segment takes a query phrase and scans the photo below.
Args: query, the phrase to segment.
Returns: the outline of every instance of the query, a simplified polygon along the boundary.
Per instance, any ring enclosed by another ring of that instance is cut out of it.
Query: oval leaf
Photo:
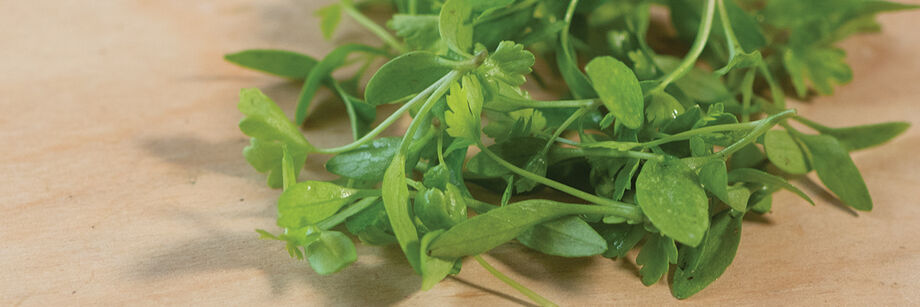
[[[371,105],[379,105],[393,102],[422,91],[438,80],[450,71],[451,67],[443,64],[438,60],[438,56],[430,52],[414,51],[397,57],[384,64],[373,76],[368,82],[365,91],[365,101]]]
[[[867,187],[859,171],[850,157],[846,149],[833,137],[824,135],[800,135],[799,137],[808,149],[810,156],[810,162],[816,170],[819,178],[825,186],[838,196],[843,203],[858,210],[867,211],[872,209],[872,200]]]
[[[664,234],[682,243],[694,246],[698,245],[709,225],[708,198],[697,180],[696,176],[691,169],[679,160],[671,160],[663,162],[650,161],[645,163],[636,182],[636,201],[650,221]]]
[[[545,254],[566,257],[585,257],[600,254],[608,250],[607,242],[589,225],[579,217],[571,216],[540,224],[524,232],[517,237],[518,241],[530,248],[541,252]]]
[[[331,173],[350,178],[376,182],[381,181],[386,170],[386,167],[392,159],[396,152],[401,139],[394,137],[387,137],[374,140],[353,150],[336,155],[328,160],[325,165],[326,170]]]
[[[644,123],[644,107],[643,94],[638,80],[633,71],[620,61],[608,56],[595,58],[584,68],[603,104],[618,121],[630,129],[638,129]]]
[[[350,197],[358,191],[327,182],[317,181],[306,181],[292,185],[281,194],[278,201],[278,226],[294,229],[317,223],[335,214],[339,209],[350,201]]]
[[[807,163],[803,150],[788,132],[779,130],[771,130],[766,133],[764,137],[764,145],[767,157],[772,163],[785,172],[798,175],[808,173],[810,169]]]
[[[737,250],[740,240],[742,217],[733,217],[728,211],[724,211],[713,218],[712,225],[702,244],[696,247],[682,246],[679,252],[678,264],[673,279],[671,291],[674,296],[679,299],[684,299],[700,291],[719,277],[732,262]]]

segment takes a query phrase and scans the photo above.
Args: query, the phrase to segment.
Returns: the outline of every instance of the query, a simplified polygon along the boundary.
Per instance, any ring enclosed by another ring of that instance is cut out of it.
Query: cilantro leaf
[[[272,100],[256,89],[243,89],[240,93],[240,100],[237,108],[246,116],[239,122],[239,127],[243,133],[251,137],[251,144],[244,149],[243,153],[249,163],[258,171],[268,174],[268,186],[275,188],[280,188],[283,182],[282,173],[282,145],[286,145],[291,155],[296,176],[304,166],[307,154],[315,149],[304,137],[295,125],[285,116],[283,112]]]
[[[522,45],[509,41],[501,41],[493,54],[492,52],[477,69],[478,74],[485,80],[493,80],[502,82],[514,86],[520,86],[526,82],[525,75],[529,74],[535,61],[534,55],[528,51],[524,49]]]
[[[467,75],[462,78],[462,85],[455,81],[450,88],[450,94],[446,97],[447,104],[450,110],[446,112],[445,119],[447,126],[446,133],[462,142],[455,142],[450,146],[458,148],[480,143],[480,123],[483,99],[480,85],[477,78],[474,78]],[[446,152],[451,152],[449,148]]]
[[[388,21],[387,26],[395,31],[397,36],[402,37],[410,48],[417,50],[426,50],[436,52],[446,49],[439,33],[439,15],[416,15],[396,14]]]
[[[678,257],[678,251],[673,240],[669,237],[656,234],[649,234],[647,239],[636,259],[636,263],[642,266],[639,272],[643,284],[647,286],[653,285],[665,275],[669,269],[669,264],[677,263]]]

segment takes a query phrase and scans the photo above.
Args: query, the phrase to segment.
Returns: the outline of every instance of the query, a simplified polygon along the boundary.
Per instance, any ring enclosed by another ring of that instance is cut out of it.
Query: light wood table
[[[0,305],[295,305],[324,306],[415,305],[514,305],[526,300],[469,260],[462,273],[427,292],[417,291],[420,282],[395,248],[359,247],[359,262],[336,275],[321,278],[304,263],[290,259],[279,242],[257,240],[256,228],[274,229],[276,190],[268,189],[239,153],[248,142],[235,126],[241,117],[235,107],[239,87],[259,87],[291,112],[299,85],[235,67],[221,60],[224,53],[257,47],[292,49],[320,57],[334,46],[320,38],[312,1],[265,0],[261,1],[89,1],[0,1],[0,211]],[[828,125],[849,125],[906,119],[916,127],[886,146],[854,154],[874,198],[876,210],[858,215],[842,208],[819,187],[799,181],[819,203],[813,207],[785,192],[776,197],[773,213],[745,222],[741,247],[732,267],[710,287],[685,302],[672,299],[665,281],[651,287],[641,286],[633,259],[614,261],[601,258],[567,259],[541,256],[516,244],[503,245],[485,257],[498,268],[547,297],[565,305],[839,305],[920,305],[920,130],[920,58],[919,11],[883,15],[884,33],[853,38],[844,43],[856,75],[854,83],[838,88],[834,96],[795,105],[801,113]],[[311,142],[328,146],[343,144],[348,134],[340,104],[330,100],[318,106],[319,115],[305,128]],[[342,42],[374,39],[346,19],[335,40]],[[318,155],[308,163],[305,177],[326,178]]]

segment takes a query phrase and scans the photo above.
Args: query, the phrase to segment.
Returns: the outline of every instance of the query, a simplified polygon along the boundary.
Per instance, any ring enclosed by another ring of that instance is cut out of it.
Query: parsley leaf
[[[256,89],[242,89],[238,109],[247,116],[238,123],[242,132],[251,137],[251,144],[244,149],[243,153],[249,163],[259,172],[268,173],[268,186],[279,189],[282,185],[282,145],[286,145],[292,157],[295,176],[303,168],[307,156],[314,148],[303,136],[294,124],[288,119],[277,105],[260,91]]]

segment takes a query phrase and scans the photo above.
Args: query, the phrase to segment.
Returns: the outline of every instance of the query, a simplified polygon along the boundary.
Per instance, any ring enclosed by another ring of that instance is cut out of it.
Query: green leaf
[[[700,167],[698,175],[700,182],[705,189],[723,201],[727,202],[729,198],[728,191],[727,168],[725,162],[720,159],[714,159]]]
[[[377,55],[388,55],[385,50],[358,44],[346,44],[338,47],[326,55],[310,72],[304,83],[298,98],[298,102],[295,114],[295,122],[301,124],[305,121],[309,107],[317,91],[322,84],[331,78],[331,73],[336,69],[346,64],[347,57],[352,53],[359,52]]]
[[[766,158],[764,154],[757,146],[753,144],[749,144],[731,155],[730,164],[733,169],[738,168],[751,168],[755,167],[765,160]]]
[[[797,135],[808,150],[810,164],[814,167],[820,180],[845,204],[861,211],[870,211],[872,207],[872,199],[859,171],[846,150],[834,137],[822,135],[803,135]]]
[[[378,105],[395,102],[401,99],[420,92],[430,86],[450,71],[451,67],[443,63],[436,54],[423,51],[415,51],[404,54],[389,61],[378,70],[369,81],[365,89],[365,101],[372,105]]]
[[[529,229],[517,236],[517,240],[526,246],[545,254],[566,257],[585,257],[600,254],[608,250],[607,242],[589,225],[583,220],[575,215],[540,224]]]
[[[482,129],[484,134],[494,139],[496,143],[503,143],[513,138],[528,137],[541,134],[547,127],[547,120],[539,110],[533,109],[522,109],[506,113],[502,112],[487,113],[489,120],[488,124]]]
[[[631,225],[623,223],[623,224],[608,225],[604,224],[598,227],[597,232],[607,241],[608,250],[602,256],[609,258],[620,258],[625,257],[628,252],[645,236],[646,232],[642,225]]]
[[[293,159],[286,145],[282,145],[282,177],[283,189],[286,190],[297,182],[296,168],[294,164]]]
[[[248,162],[259,172],[268,173],[268,186],[275,188],[282,188],[282,144],[287,146],[293,163],[295,177],[304,166],[307,154],[315,149],[303,136],[296,126],[290,122],[283,112],[272,100],[256,89],[243,89],[240,93],[240,100],[237,108],[246,116],[240,121],[239,126],[242,132],[251,137],[251,144],[243,150],[243,154]]]
[[[647,106],[645,109],[646,118],[649,124],[653,127],[663,127],[683,113],[684,113],[684,107],[674,97],[667,93],[660,91],[650,93],[646,99]]]
[[[413,49],[417,50],[440,51],[442,43],[439,31],[439,15],[416,15],[394,14],[391,19],[387,22],[387,26],[395,31],[397,36],[402,37],[408,46]]]
[[[877,146],[885,143],[896,137],[904,132],[910,127],[910,123],[906,122],[890,122],[839,128],[831,128],[803,118],[797,117],[799,121],[822,134],[831,136],[835,138],[849,151],[853,151]]]
[[[377,182],[382,180],[387,167],[395,154],[398,148],[401,139],[396,137],[385,137],[376,139],[353,150],[341,153],[329,159],[325,165],[326,170],[331,173],[346,177],[360,180]]]
[[[630,129],[638,129],[644,122],[644,103],[642,90],[634,73],[623,63],[609,56],[596,57],[584,68],[587,74],[604,105],[619,122]]]
[[[653,285],[665,275],[669,269],[669,264],[677,263],[678,257],[678,251],[673,240],[668,237],[655,234],[649,234],[648,239],[638,255],[635,262],[642,267],[639,272],[643,284],[647,286]]]
[[[337,231],[322,231],[318,239],[306,247],[306,254],[311,267],[320,275],[328,275],[339,271],[356,261],[357,257],[356,250],[354,244],[349,237],[342,233]]]
[[[430,255],[446,258],[456,258],[469,255],[476,255],[487,251],[518,236],[536,225],[568,215],[583,214],[603,214],[607,211],[603,206],[570,204],[541,199],[534,199],[519,202],[496,208],[462,222],[449,229],[431,244]]]
[[[702,244],[696,247],[682,246],[680,250],[677,268],[674,274],[671,290],[672,294],[679,299],[687,298],[702,290],[722,275],[734,259],[741,237],[742,216],[734,217],[728,211],[724,211],[713,218],[712,225]]]
[[[402,250],[410,264],[418,273],[420,271],[419,248],[419,239],[417,230],[410,214],[409,203],[409,192],[406,183],[405,164],[406,158],[401,154],[397,154],[393,159],[385,173],[382,188],[382,196],[385,209],[390,221],[390,224]]]
[[[644,164],[636,182],[636,201],[650,221],[664,234],[682,243],[693,246],[698,245],[709,226],[709,202],[693,171],[686,165],[678,160],[668,160],[663,162],[648,161]]]
[[[424,235],[421,240],[420,257],[420,265],[422,277],[422,284],[421,289],[424,291],[430,290],[435,285],[446,277],[451,271],[454,266],[455,260],[448,260],[428,255],[426,251],[427,251],[430,244],[433,241],[445,231],[443,230],[435,230]]]
[[[467,75],[462,78],[462,85],[456,82],[451,85],[450,89],[450,93],[446,98],[447,104],[450,109],[445,115],[445,121],[447,125],[446,132],[453,137],[463,141],[465,145],[477,144],[480,140],[481,115],[483,99],[480,85],[477,79]]]
[[[392,233],[392,231],[382,200],[378,201],[354,215],[349,217],[346,221],[345,224],[349,232],[356,235],[363,243],[373,245],[386,245],[398,242]]]
[[[504,142],[493,144],[487,148],[514,165],[523,168],[534,155],[534,153],[542,149],[545,144],[545,140],[533,137],[521,137],[510,139]],[[467,165],[467,170],[479,176],[492,178],[510,174],[510,171],[484,153],[480,153],[471,158]]]
[[[786,189],[796,194],[813,205],[815,204],[809,196],[796,187],[788,183],[785,179],[756,169],[746,168],[737,168],[728,173],[728,182],[748,182],[764,184],[770,186],[782,188]]]
[[[442,6],[439,17],[439,32],[442,39],[446,42],[450,49],[460,54],[467,54],[473,45],[472,7],[466,0],[447,0]]]
[[[764,146],[767,157],[772,163],[785,172],[798,175],[809,173],[810,168],[806,160],[805,154],[803,150],[793,137],[788,132],[780,130],[771,130],[766,133],[764,137]]]
[[[526,82],[526,75],[530,73],[535,62],[535,58],[533,54],[523,48],[525,46],[509,41],[502,41],[491,55],[486,58],[476,71],[485,80],[496,80],[514,86],[519,86]]]
[[[315,16],[320,17],[320,29],[325,39],[330,40],[341,20],[342,10],[340,3],[335,3],[318,9],[314,14]]]
[[[747,188],[742,184],[729,187],[727,191],[727,197],[724,201],[729,207],[736,211],[741,212],[746,212],[747,210],[748,204],[752,194],[748,188]]]
[[[319,181],[304,181],[291,186],[282,193],[278,201],[278,223],[279,227],[294,229],[317,223],[333,215],[342,207],[351,201],[351,196],[358,192],[357,190],[343,187],[331,183]]]
[[[556,48],[556,61],[559,72],[575,99],[584,99],[596,97],[598,96],[588,79],[578,66],[577,61],[574,56],[567,56],[575,53],[570,41],[568,46],[562,44],[560,39],[560,43]]]
[[[253,49],[225,55],[223,59],[243,67],[264,72],[271,74],[296,80],[304,80],[317,63],[317,60],[307,55],[289,51],[282,50],[262,49]]]
[[[842,49],[834,48],[825,48],[809,46],[795,49],[786,49],[783,53],[783,61],[798,97],[805,97],[808,88],[805,82],[810,82],[811,86],[820,93],[824,95],[832,94],[834,85],[847,83],[852,80],[853,72],[845,60],[845,53]]]
[[[416,196],[413,208],[416,215],[428,229],[446,229],[466,219],[467,215],[467,210],[465,201],[459,189],[451,184],[447,184],[445,192],[438,188],[430,188]]]

